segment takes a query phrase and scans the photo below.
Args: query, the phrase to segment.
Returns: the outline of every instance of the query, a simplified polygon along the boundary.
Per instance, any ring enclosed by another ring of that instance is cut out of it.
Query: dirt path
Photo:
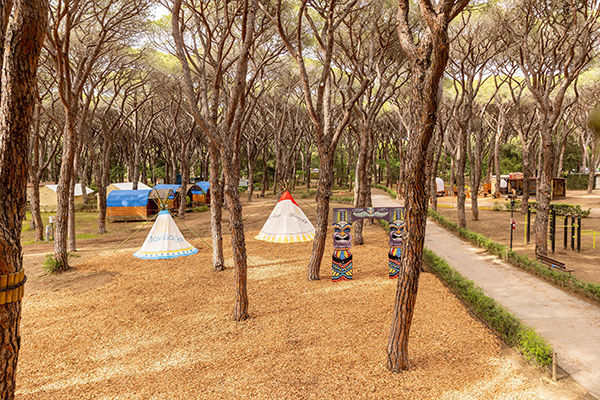
[[[580,384],[596,397],[600,398],[600,309],[565,292],[529,274],[500,261],[479,248],[474,247],[432,222],[428,222],[425,245],[444,259],[454,268],[483,289],[486,294],[495,299],[519,318],[534,329],[551,343],[558,355],[558,363]],[[372,198],[374,206],[392,206],[401,204],[382,192],[376,191]]]

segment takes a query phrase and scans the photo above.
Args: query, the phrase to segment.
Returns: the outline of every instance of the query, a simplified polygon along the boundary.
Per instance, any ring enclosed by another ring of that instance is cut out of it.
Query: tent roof
[[[81,196],[83,195],[81,183],[76,183],[75,186],[74,195],[77,196]],[[57,191],[58,184],[53,184],[52,185],[48,185],[44,186],[55,192]],[[88,187],[86,187],[86,194],[89,194],[94,193],[94,190]]]
[[[132,190],[133,188],[133,183],[131,182],[123,182],[119,183],[113,183],[108,186],[113,186],[119,190]],[[152,189],[152,188],[145,184],[141,182],[138,182],[138,189],[136,190],[148,190]]]
[[[107,199],[107,207],[133,207],[146,206],[148,203],[148,199],[150,194],[153,190],[113,190],[108,194]]]
[[[206,192],[207,192],[210,187],[210,183],[206,181],[199,181],[195,183],[198,186],[203,190]]]

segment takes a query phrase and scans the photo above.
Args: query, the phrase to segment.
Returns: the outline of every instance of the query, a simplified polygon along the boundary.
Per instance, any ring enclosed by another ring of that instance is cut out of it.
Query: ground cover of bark
[[[385,354],[396,282],[387,278],[387,236],[378,225],[365,226],[366,246],[354,247],[355,281],[334,284],[330,280],[330,257],[324,257],[321,282],[306,282],[305,273],[312,243],[283,245],[261,242],[253,239],[275,204],[272,198],[245,206],[249,263],[248,282],[251,319],[241,323],[230,320],[233,307],[233,271],[229,262],[227,271],[216,273],[211,270],[211,249],[179,224],[186,237],[201,250],[197,255],[162,261],[142,261],[130,255],[142,243],[143,232],[121,252],[113,253],[117,237],[104,244],[98,238],[81,241],[86,250],[74,262],[75,270],[58,276],[41,276],[36,263],[37,256],[26,257],[26,268],[33,282],[24,300],[21,328],[22,341],[17,382],[19,399],[342,399],[350,398],[395,399],[512,399],[581,398],[566,379],[557,386],[544,383],[539,372],[528,366],[477,319],[430,273],[422,274],[410,342],[411,370],[393,375],[385,368]],[[206,231],[207,213],[185,220],[201,237]],[[315,211],[307,201],[297,201],[311,220]],[[226,258],[231,258],[226,236]],[[326,255],[333,249],[328,241]]]

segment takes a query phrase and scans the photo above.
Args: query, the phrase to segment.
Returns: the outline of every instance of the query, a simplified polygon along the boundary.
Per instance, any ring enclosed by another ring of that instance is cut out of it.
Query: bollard
[[[529,204],[527,207],[527,244],[529,244],[529,240],[531,239],[531,207]]]
[[[575,233],[576,235],[575,228],[576,220],[574,215],[572,216],[571,217],[571,250],[574,251],[575,249]]]
[[[581,219],[580,215],[577,219],[577,251],[580,252],[581,244]]]
[[[52,234],[52,229],[51,225],[46,225],[45,228],[45,240],[46,242],[50,241],[50,238]]]
[[[556,352],[553,352],[552,355],[552,379],[555,383],[557,380],[557,375],[556,371],[557,367],[557,363],[556,359],[557,357]]]
[[[565,215],[564,218],[564,222],[563,226],[564,232],[564,249],[567,249],[568,247],[567,237],[568,235],[568,215]]]
[[[551,249],[552,253],[555,253],[555,246],[556,226],[556,211],[552,206],[551,211]]]

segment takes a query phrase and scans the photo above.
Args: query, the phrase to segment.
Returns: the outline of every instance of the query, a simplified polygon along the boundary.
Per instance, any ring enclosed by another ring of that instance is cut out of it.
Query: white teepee
[[[285,191],[282,195],[260,232],[255,238],[264,241],[278,243],[289,243],[310,241],[314,239],[315,233],[315,228],[294,200],[289,192]]]
[[[141,248],[133,254],[135,257],[143,259],[163,259],[196,254],[198,250],[186,241],[172,218],[168,210],[161,210],[154,224]]]

